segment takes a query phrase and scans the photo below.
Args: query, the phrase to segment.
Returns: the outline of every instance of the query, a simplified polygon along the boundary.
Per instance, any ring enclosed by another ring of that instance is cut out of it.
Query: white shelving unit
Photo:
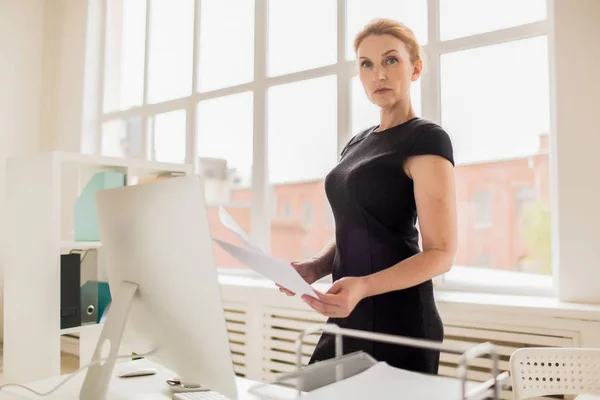
[[[49,152],[11,159],[7,165],[7,198],[8,220],[5,227],[7,241],[4,286],[4,382],[27,382],[60,375],[61,334],[78,334],[80,338],[80,363],[85,364],[90,358],[101,331],[101,325],[90,325],[60,330],[60,255],[68,253],[73,249],[101,249],[100,242],[75,242],[73,238],[73,207],[80,192],[93,173],[100,171],[117,171],[126,173],[126,185],[136,184],[138,178],[155,176],[162,173],[178,173],[188,175],[193,173],[193,165],[155,163],[137,159],[96,156],[62,152]]]

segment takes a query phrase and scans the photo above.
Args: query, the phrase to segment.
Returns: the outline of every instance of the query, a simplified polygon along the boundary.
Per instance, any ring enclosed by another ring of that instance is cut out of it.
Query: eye
[[[398,59],[395,57],[390,57],[385,61],[389,64],[394,64],[398,63]]]
[[[372,66],[371,62],[367,60],[363,61],[362,61],[360,65],[364,68],[368,68]]]

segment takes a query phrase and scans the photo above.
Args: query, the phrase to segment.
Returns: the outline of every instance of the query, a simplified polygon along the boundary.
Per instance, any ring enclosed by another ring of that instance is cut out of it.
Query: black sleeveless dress
[[[376,126],[363,131],[349,141],[341,155],[341,160],[325,178],[325,190],[334,215],[336,227],[336,249],[332,273],[334,281],[343,277],[368,275],[387,268],[419,252],[416,209],[413,182],[405,173],[403,167],[408,156],[430,154],[442,156],[454,165],[453,150],[449,135],[438,125],[420,118],[414,118],[404,123],[381,132],[375,132]],[[432,282],[428,281],[410,288],[363,299],[347,318],[331,318],[327,321],[346,328],[442,341],[444,330],[434,299]],[[394,367],[437,375],[439,363],[439,352],[344,337],[343,342],[344,354],[361,350],[370,354],[378,361],[384,361]],[[323,334],[311,359],[311,363],[334,357],[334,336]]]

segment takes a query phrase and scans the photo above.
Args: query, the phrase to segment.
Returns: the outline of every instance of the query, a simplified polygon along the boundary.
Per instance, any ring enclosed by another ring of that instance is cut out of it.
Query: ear
[[[411,77],[411,79],[413,82],[417,80],[420,76],[422,71],[423,65],[423,61],[421,60],[417,60],[413,67],[413,73]]]

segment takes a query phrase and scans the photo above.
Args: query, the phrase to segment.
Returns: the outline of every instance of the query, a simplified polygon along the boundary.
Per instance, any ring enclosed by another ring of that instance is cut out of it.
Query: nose
[[[381,66],[377,66],[376,68],[375,66],[375,75],[377,79],[377,80],[381,81],[386,80],[387,76],[387,72],[385,68]]]

